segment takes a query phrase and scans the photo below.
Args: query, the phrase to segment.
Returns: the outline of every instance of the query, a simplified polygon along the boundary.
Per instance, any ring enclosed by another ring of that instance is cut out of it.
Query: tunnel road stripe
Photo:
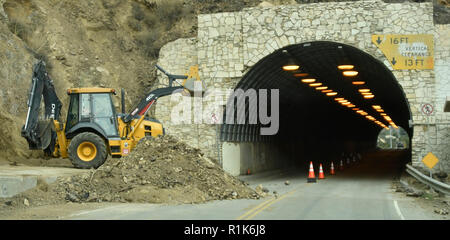
[[[275,203],[281,200],[294,193],[297,189],[294,190],[283,195],[278,198],[276,198],[272,201],[267,204],[252,214],[246,218],[245,219],[245,220],[249,220],[256,216],[258,214],[265,209]]]
[[[236,219],[236,220],[240,220],[249,215],[260,208],[261,207],[265,206],[264,205],[269,203],[275,200],[277,198],[272,198],[270,199],[265,201],[253,208],[248,211]]]
[[[397,202],[398,201],[394,200],[394,206],[396,210],[398,215],[400,216],[401,220],[405,220],[405,219],[401,212]]]
[[[299,188],[306,185],[307,186],[306,184],[302,184],[290,192],[286,193],[282,195],[277,198],[272,198],[268,200],[267,200],[253,208],[248,211],[236,219],[237,220],[241,220],[245,218],[247,219],[247,220],[252,218],[257,214],[266,208],[274,203],[279,201],[282,199],[298,190]]]

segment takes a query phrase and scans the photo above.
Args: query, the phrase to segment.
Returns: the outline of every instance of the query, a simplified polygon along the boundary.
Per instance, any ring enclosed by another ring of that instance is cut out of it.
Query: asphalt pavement
[[[230,220],[257,220],[261,219],[268,220],[380,220],[434,219],[432,215],[424,209],[415,206],[412,199],[396,192],[392,187],[392,182],[399,172],[399,165],[390,152],[376,154],[370,158],[347,166],[341,171],[337,169],[335,175],[329,175],[328,170],[325,171],[325,179],[321,179],[314,183],[307,183],[307,171],[292,168],[288,171],[273,171],[247,176],[241,176],[241,179],[249,183],[252,188],[260,184],[268,189],[271,194],[265,198],[257,200],[242,199],[238,200],[215,201],[202,204],[166,205],[152,204],[118,204],[104,208],[74,213],[68,219],[128,219],[169,220],[173,219],[186,220],[219,220],[223,219]],[[317,165],[315,175],[318,176]],[[286,181],[290,182],[286,185]]]

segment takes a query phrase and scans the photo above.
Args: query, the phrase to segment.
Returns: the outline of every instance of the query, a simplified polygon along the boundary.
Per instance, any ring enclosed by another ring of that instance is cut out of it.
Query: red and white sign
[[[213,124],[217,124],[219,121],[215,114],[213,112],[212,117],[212,122]]]
[[[428,103],[424,104],[423,104],[421,109],[423,114],[428,115],[426,116],[430,116],[434,111],[434,109],[432,105]]]

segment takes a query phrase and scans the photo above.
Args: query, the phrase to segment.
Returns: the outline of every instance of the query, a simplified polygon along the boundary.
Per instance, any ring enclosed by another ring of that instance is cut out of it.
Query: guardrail
[[[406,167],[406,172],[407,172],[412,176],[421,182],[429,186],[435,190],[450,196],[450,185],[441,182],[427,176],[423,174],[413,167],[407,164]]]

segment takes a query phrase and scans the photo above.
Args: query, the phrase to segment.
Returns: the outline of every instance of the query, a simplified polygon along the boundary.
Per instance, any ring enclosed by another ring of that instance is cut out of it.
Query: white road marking
[[[93,213],[101,212],[106,210],[110,210],[122,207],[122,205],[114,205],[116,206],[105,207],[93,210],[89,210],[81,211],[80,212],[69,215],[69,217],[75,217],[83,215],[85,215]]]
[[[392,200],[394,201],[394,205],[398,215],[400,216],[401,220],[405,220],[405,219],[401,212],[397,202],[396,200]]]

